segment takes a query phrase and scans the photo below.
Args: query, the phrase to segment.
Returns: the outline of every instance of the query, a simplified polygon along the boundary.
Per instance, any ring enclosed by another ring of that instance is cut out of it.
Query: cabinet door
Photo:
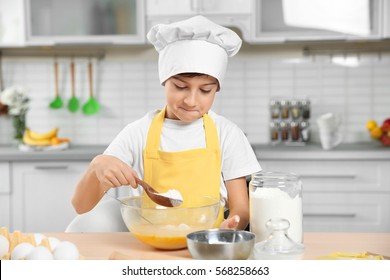
[[[28,162],[24,163],[12,163],[13,193],[12,199],[13,221],[13,230],[20,230],[24,232],[59,232],[64,231],[67,226],[76,214],[71,204],[71,200],[76,184],[88,166],[89,162]]]
[[[0,172],[1,176],[0,185],[0,203],[1,207],[0,216],[0,227],[1,227],[5,226],[9,228],[11,227],[10,210],[10,196],[11,192],[10,179],[10,172],[9,163],[7,162],[0,162]]]
[[[382,24],[383,28],[383,32],[382,37],[385,38],[390,38],[390,2],[388,1],[383,1],[383,20]]]
[[[89,44],[97,44],[144,43],[144,4],[142,0],[118,0],[110,1],[88,0],[83,1],[75,0],[61,1],[63,0],[26,0],[27,27],[27,37],[28,45],[76,44],[78,43]]]
[[[362,37],[350,35],[338,32],[329,31],[321,29],[294,27],[285,24],[283,16],[283,11],[282,0],[260,0],[258,1],[254,1],[255,5],[253,11],[254,15],[252,18],[253,23],[252,36],[251,42],[274,43],[292,41],[313,41],[336,40],[356,40],[379,39],[381,34],[380,23],[382,19],[381,14],[381,10],[382,4],[381,0],[370,0],[370,17],[371,31],[370,35]]]
[[[202,14],[206,15],[210,14],[223,15],[246,14],[250,14],[251,10],[251,0],[147,0],[146,5],[146,10],[147,16],[168,16],[172,15],[185,16],[190,16],[198,14]]]
[[[191,15],[195,15],[197,11],[197,0],[146,0],[146,12],[147,16],[158,16],[181,15],[185,15],[189,16]]]
[[[4,47],[23,46],[25,43],[25,31],[24,8],[24,0],[16,0],[10,1],[4,0],[0,2],[0,47]]]

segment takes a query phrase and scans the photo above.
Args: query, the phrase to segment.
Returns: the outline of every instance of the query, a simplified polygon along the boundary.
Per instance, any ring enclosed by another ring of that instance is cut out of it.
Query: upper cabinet
[[[17,47],[24,46],[25,42],[25,27],[24,4],[23,0],[12,0],[14,1],[6,0],[0,0],[0,47]]]
[[[283,6],[283,0],[260,0],[258,1],[253,1],[254,7],[253,12],[251,33],[249,41],[253,43],[280,43],[287,42],[337,40],[373,40],[381,38],[382,7],[383,3],[381,0],[368,0],[367,23],[369,31],[367,34],[361,36],[348,34],[347,32],[339,32],[318,28],[318,26],[323,26],[324,22],[315,22],[316,18],[313,18],[313,14],[310,8],[304,6],[297,10],[302,18],[298,18],[299,21],[303,21],[303,17],[307,17],[308,21],[313,23],[311,29],[309,26],[303,27],[288,25],[285,22]],[[341,25],[341,29],[351,23],[345,22],[347,17],[339,13]],[[333,1],[328,1],[324,0],[328,12],[333,8],[335,12],[339,7],[332,7]],[[327,20],[332,21],[332,17],[336,13],[332,13],[330,17],[318,17],[318,21],[322,21]],[[348,12],[355,11],[353,7],[344,7]],[[326,11],[315,11],[320,14]],[[334,21],[328,25],[335,25]]]
[[[390,1],[384,1],[383,4],[383,10],[384,14],[383,19],[383,38],[390,38]]]
[[[144,17],[144,1],[140,0],[69,0],[65,1],[61,0],[26,0],[27,45],[34,45],[87,44],[141,44],[145,42]]]
[[[235,27],[239,28],[244,36],[249,33],[250,25],[250,19],[252,11],[252,0],[146,0],[146,15],[147,23],[146,28],[147,32],[153,25],[160,23],[170,23],[176,21],[185,19],[200,14],[206,16],[211,20],[224,26]]]

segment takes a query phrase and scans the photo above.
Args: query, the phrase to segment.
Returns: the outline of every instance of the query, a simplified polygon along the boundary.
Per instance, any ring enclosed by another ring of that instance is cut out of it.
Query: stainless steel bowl
[[[237,230],[209,229],[211,230],[204,230],[191,233],[187,235],[187,244],[189,251],[194,259],[215,260],[239,260],[248,259],[254,247],[255,241],[255,234],[247,231]]]

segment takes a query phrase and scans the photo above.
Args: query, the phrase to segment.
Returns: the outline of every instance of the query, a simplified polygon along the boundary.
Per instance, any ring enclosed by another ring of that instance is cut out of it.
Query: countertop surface
[[[386,147],[376,142],[364,143],[342,144],[331,150],[323,150],[319,144],[309,144],[305,146],[294,146],[258,144],[251,144],[259,160],[317,160],[347,160],[351,159],[366,160],[390,160],[390,147]],[[0,146],[0,161],[69,161],[73,160],[90,161],[97,155],[102,153],[106,149],[107,145],[71,145],[69,149],[58,151],[36,151],[22,152],[15,146]]]
[[[75,243],[78,247],[83,259],[91,259],[95,260],[104,259],[126,259],[151,260],[155,259],[159,260],[166,259],[192,259],[188,249],[175,250],[171,251],[167,250],[158,250],[139,242],[130,232],[124,233],[46,233],[45,235],[59,238],[61,240],[67,240]],[[351,253],[357,253],[368,252],[382,255],[383,256],[390,256],[390,233],[334,233],[306,232],[304,235],[304,241],[305,249],[303,259],[316,259],[336,252]]]

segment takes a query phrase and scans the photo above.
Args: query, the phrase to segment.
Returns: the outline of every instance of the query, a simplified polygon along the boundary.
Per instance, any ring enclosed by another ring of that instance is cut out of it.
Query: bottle
[[[270,132],[271,142],[272,144],[276,143],[280,141],[279,138],[279,123],[276,121],[274,121],[270,123]]]
[[[303,142],[308,142],[310,138],[310,125],[308,121],[301,121],[299,127],[300,125],[300,136]]]
[[[310,117],[310,100],[306,99],[301,102],[302,110],[302,118],[305,119],[309,119]]]
[[[302,209],[302,183],[298,175],[292,173],[274,172],[261,171],[252,175],[249,185],[250,209],[250,230],[256,234],[256,242],[260,242],[264,240],[270,235],[266,227],[266,223],[271,219],[285,219],[289,221],[290,225],[288,232],[291,239],[298,243],[303,243],[303,226],[302,222],[303,218]]]
[[[298,141],[300,137],[300,130],[299,123],[297,122],[292,122],[290,123],[291,131],[291,140],[294,141]]]
[[[280,102],[281,110],[281,118],[286,119],[290,118],[289,117],[289,101],[285,100],[281,100]]]
[[[300,101],[296,100],[292,100],[290,103],[291,111],[292,118],[296,120],[300,118],[301,114],[301,106]]]
[[[281,141],[283,141],[284,142],[289,140],[289,124],[287,122],[281,121],[283,122],[280,122],[281,139]]]
[[[270,102],[270,106],[271,118],[274,119],[278,119],[280,116],[280,102],[277,100],[272,99]]]

